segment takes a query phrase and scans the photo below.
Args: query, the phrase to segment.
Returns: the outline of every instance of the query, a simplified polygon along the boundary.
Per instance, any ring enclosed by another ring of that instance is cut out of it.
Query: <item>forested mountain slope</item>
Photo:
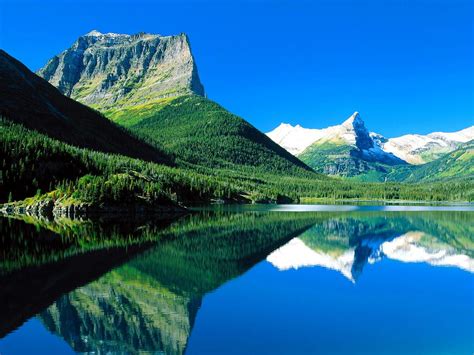
[[[53,86],[32,72],[22,64],[0,49],[0,115],[4,118],[24,125],[24,126],[65,142],[81,147],[113,153],[117,153],[151,161],[170,163],[170,159],[159,149],[141,141],[122,128],[111,122],[96,111],[73,100],[63,95]]]
[[[245,166],[256,167],[267,172],[282,173],[300,173],[311,170],[302,162],[275,143],[246,121],[224,109],[219,105],[203,97],[194,95],[177,98],[163,105],[159,105],[136,118],[129,113],[128,119],[132,120],[133,124],[128,126],[131,130],[156,140],[168,151],[172,153],[181,160],[194,164],[210,167],[230,168],[237,166]],[[318,175],[314,174],[314,178],[318,178]]]

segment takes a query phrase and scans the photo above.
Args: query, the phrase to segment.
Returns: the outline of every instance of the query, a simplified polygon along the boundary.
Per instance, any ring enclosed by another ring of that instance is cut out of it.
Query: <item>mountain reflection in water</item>
[[[472,273],[474,269],[474,238],[470,212],[357,212],[279,213],[257,212],[239,213],[207,211],[157,225],[133,226],[125,230],[117,229],[102,238],[91,238],[91,224],[87,225],[85,234],[80,225],[73,228],[53,228],[41,225],[33,232],[30,224],[2,220],[3,243],[9,245],[12,258],[5,254],[1,281],[0,300],[3,304],[0,320],[5,338],[0,341],[0,351],[10,332],[35,314],[49,331],[60,336],[76,352],[116,353],[161,352],[168,354],[181,354],[188,350],[188,343],[198,312],[206,295],[219,289],[230,280],[237,278],[259,263],[267,261],[280,270],[317,266],[338,271],[354,283],[361,277],[365,266],[387,259],[408,263],[425,263],[436,266],[452,266]],[[39,253],[37,244],[28,244],[33,233],[46,239],[48,234],[56,233],[63,242],[46,258]],[[39,276],[43,283],[54,283],[54,288],[49,288],[42,292],[31,278]],[[100,255],[100,269],[91,255]],[[140,242],[140,233],[146,234],[145,243]],[[119,239],[130,243],[116,243],[117,235],[122,235]],[[97,235],[108,234],[102,226]],[[14,243],[17,236],[23,238],[21,243]],[[13,319],[11,314],[22,314]],[[16,268],[15,259],[21,260]],[[26,245],[22,254],[19,249]],[[64,245],[65,240],[72,244]]]
[[[453,266],[474,273],[474,259],[468,255],[447,244],[441,244],[435,237],[420,231],[411,231],[388,240],[380,239],[362,239],[356,245],[344,250],[335,249],[331,250],[318,249],[317,242],[310,241],[306,245],[305,240],[312,238],[311,230],[304,233],[273,252],[267,257],[268,261],[280,270],[297,269],[301,267],[307,267],[318,266],[338,271],[354,283],[361,274],[365,263],[373,264],[385,258],[411,263],[424,262],[434,266]]]

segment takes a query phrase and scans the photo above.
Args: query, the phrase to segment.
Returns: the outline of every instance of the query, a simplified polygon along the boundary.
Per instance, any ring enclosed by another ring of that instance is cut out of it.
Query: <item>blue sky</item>
[[[390,137],[412,132],[453,131],[474,124],[474,2],[470,0],[396,0],[252,1],[181,1],[100,1],[0,0],[0,46],[35,71],[50,58],[70,46],[77,37],[94,29],[104,32],[133,33],[142,31],[167,35],[184,32],[189,35],[201,78],[209,97],[235,113],[245,118],[261,130],[267,131],[284,122],[317,128],[340,123],[354,111],[358,110],[370,129]]]

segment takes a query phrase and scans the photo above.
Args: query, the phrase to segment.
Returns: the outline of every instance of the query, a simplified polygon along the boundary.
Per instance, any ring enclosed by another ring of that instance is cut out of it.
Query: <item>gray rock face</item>
[[[355,113],[350,120],[348,120],[343,124],[350,125],[354,133],[356,145],[360,150],[370,149],[374,147],[374,144],[366,127],[364,122],[360,117],[359,113]]]
[[[174,97],[193,93],[204,97],[204,88],[200,81],[196,65],[191,51],[188,37],[184,34],[173,36],[165,36],[143,33],[132,35],[108,33],[104,35],[96,30],[78,38],[71,47],[49,61],[37,74],[45,79],[55,86],[64,94],[87,105],[104,110],[141,105],[168,97]]]

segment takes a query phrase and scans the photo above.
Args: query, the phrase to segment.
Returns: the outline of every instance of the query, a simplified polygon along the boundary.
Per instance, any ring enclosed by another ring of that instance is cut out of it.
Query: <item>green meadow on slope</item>
[[[426,164],[418,166],[409,173],[411,174],[405,178],[406,182],[434,181],[449,180],[460,178],[474,178],[474,141],[470,141],[462,145],[454,151],[446,154],[435,160]]]
[[[457,181],[464,181],[468,182],[474,180],[474,142],[470,141],[461,145],[460,147],[453,151],[445,154],[438,158],[425,164],[419,165],[391,166],[384,166],[383,169],[375,169],[351,178],[356,181],[389,181],[409,183],[438,183],[443,182],[447,183]]]
[[[152,105],[143,110],[137,108],[111,113],[107,116],[135,132],[139,135],[160,143],[165,150],[182,161],[192,164],[215,168],[235,168],[235,166],[252,166],[267,172],[290,173],[304,175],[304,170],[310,170],[306,165],[271,140],[246,121],[226,110],[217,104],[205,98],[195,95],[190,95],[164,101],[160,104]]]

